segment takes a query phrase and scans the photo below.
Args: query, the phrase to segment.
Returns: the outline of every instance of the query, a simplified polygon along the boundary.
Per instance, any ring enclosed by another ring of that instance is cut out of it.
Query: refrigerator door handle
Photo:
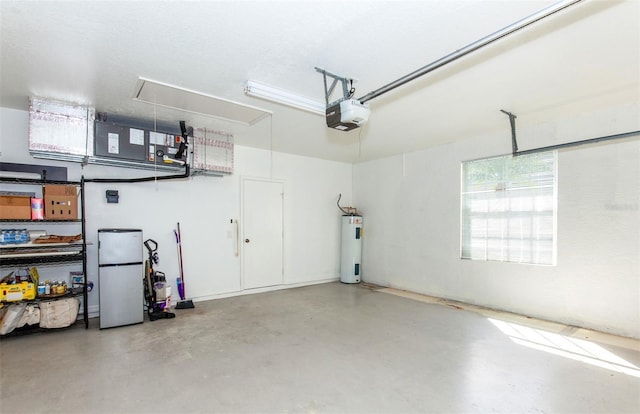
[[[139,265],[144,264],[141,262],[131,262],[127,263],[120,263],[104,264],[100,264],[99,267],[107,267],[126,266]]]

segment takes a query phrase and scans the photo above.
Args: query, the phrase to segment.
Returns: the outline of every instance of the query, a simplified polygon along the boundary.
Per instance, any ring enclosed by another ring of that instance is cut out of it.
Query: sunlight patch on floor
[[[376,291],[419,301],[424,303],[445,306],[453,309],[473,312],[484,317],[516,324],[548,332],[553,332],[568,338],[581,339],[590,342],[596,342],[602,344],[615,346],[634,351],[640,351],[640,340],[636,339],[564,324],[509,312],[492,309],[461,302],[426,295],[387,287],[379,287]]]
[[[592,365],[640,378],[640,369],[636,366],[618,356],[599,345],[583,339],[566,337],[562,335],[533,328],[510,322],[489,318],[487,319],[514,342],[521,345]]]
[[[494,310],[464,303],[392,288],[378,287],[375,291],[394,295],[430,304],[445,306],[454,309],[472,312],[482,315],[511,339],[514,343],[618,372],[635,377],[640,378],[640,368],[609,351],[595,342],[636,351],[640,350],[640,341],[632,338],[627,338],[591,330],[538,319],[516,314]]]

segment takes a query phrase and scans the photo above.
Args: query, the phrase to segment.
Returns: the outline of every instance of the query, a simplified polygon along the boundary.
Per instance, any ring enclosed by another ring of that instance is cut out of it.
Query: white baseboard
[[[334,282],[339,281],[339,276],[324,279],[294,283],[258,288],[227,292],[211,295],[189,298],[195,302],[226,298],[231,297],[274,291],[301,287]],[[89,318],[94,318],[99,317],[99,305],[89,306]]]
[[[89,318],[94,318],[99,317],[99,306],[97,305],[92,305],[94,306],[89,306],[88,309]]]
[[[226,292],[218,294],[196,297],[190,298],[195,302],[226,298],[231,297],[267,292],[301,287],[314,285],[334,282],[339,280],[339,277],[331,277],[331,278],[309,281],[286,284],[252,289],[248,289],[237,291]]]

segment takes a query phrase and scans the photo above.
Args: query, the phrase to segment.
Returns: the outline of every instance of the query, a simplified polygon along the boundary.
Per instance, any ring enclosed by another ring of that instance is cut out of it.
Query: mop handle
[[[186,292],[184,280],[183,261],[182,254],[181,239],[180,224],[178,221],[177,226],[177,232],[174,232],[176,236],[177,244],[178,242],[179,256],[180,272],[180,276],[182,283],[182,289]]]

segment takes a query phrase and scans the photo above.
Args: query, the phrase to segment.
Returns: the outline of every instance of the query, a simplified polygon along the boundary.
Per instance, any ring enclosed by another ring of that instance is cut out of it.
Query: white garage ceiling
[[[586,0],[472,54],[368,102],[373,110],[368,125],[347,133],[326,128],[323,117],[244,95],[243,86],[249,78],[318,100],[325,98],[322,76],[313,69],[317,66],[356,80],[357,98],[549,5],[553,1],[257,1],[83,1],[1,1],[1,106],[26,109],[30,95],[92,105],[99,111],[167,121],[187,120],[188,124],[234,131],[237,144],[348,162],[372,159],[437,145],[470,136],[505,131],[505,153],[510,149],[508,118],[498,110],[505,109],[517,114],[521,126],[568,114],[588,113],[604,107],[637,103],[640,98],[640,1]],[[131,99],[139,76],[267,110],[273,114],[251,127],[169,110]]]

